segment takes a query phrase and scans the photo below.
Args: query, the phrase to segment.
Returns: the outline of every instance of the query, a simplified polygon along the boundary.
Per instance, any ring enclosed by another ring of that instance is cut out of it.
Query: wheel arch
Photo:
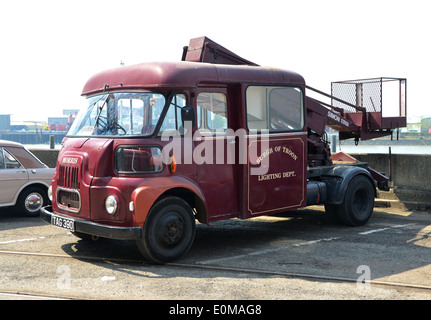
[[[374,197],[377,197],[376,184],[369,171],[364,168],[360,167],[352,166],[337,166],[328,174],[324,176],[322,180],[326,183],[327,191],[327,199],[326,203],[331,204],[337,205],[343,203],[348,186],[354,177],[359,176],[359,175],[364,176],[369,180],[373,187],[374,193]]]
[[[205,205],[201,198],[195,193],[188,188],[180,187],[176,187],[170,189],[166,191],[157,198],[154,203],[153,206],[159,201],[165,198],[172,196],[178,197],[184,200],[191,208],[196,210],[195,215],[196,219],[201,223],[207,223],[207,214]]]
[[[28,183],[21,187],[21,188],[15,195],[13,202],[16,205],[18,201],[18,200],[23,193],[24,192],[28,189],[33,187],[37,187],[43,190],[43,191],[47,191],[49,187],[45,183],[37,182],[30,182],[32,183]]]
[[[134,203],[135,221],[138,225],[143,225],[149,212],[153,206],[161,200],[171,196],[174,196],[183,199],[192,209],[196,208],[195,215],[199,222],[203,223],[207,223],[207,214],[205,198],[197,185],[186,179],[178,177],[175,179],[171,178],[160,178],[152,179],[151,182],[144,186],[141,186],[135,189],[132,194],[131,199]]]

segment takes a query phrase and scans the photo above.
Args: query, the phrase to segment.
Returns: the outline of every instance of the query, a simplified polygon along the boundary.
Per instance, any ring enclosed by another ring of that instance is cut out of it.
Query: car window
[[[10,153],[5,149],[3,149],[4,159],[4,163],[3,168],[8,169],[14,169],[21,168],[22,166],[20,162]]]
[[[3,169],[5,169],[5,165],[3,153],[3,149],[0,148],[0,170]]]

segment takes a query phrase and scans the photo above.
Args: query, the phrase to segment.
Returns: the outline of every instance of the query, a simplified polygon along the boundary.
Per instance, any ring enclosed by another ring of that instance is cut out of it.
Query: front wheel
[[[186,254],[192,245],[195,234],[195,218],[191,207],[183,200],[177,197],[170,197],[161,200],[155,204],[148,214],[143,227],[143,238],[136,241],[138,249],[145,258],[151,262],[162,264],[176,260],[180,258]]]

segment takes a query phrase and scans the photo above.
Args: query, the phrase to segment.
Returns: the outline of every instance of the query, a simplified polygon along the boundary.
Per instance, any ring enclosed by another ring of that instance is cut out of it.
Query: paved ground
[[[157,299],[166,300],[189,299],[265,299],[431,299],[431,214],[427,212],[414,212],[397,209],[376,208],[373,216],[366,226],[355,228],[341,226],[331,223],[319,207],[276,215],[251,219],[222,221],[209,225],[198,225],[195,243],[186,257],[177,263],[163,266],[146,264],[141,258],[133,241],[118,241],[103,239],[93,243],[79,240],[65,230],[45,224],[38,218],[19,217],[10,209],[0,209],[0,299],[28,299],[72,297],[94,299]]]

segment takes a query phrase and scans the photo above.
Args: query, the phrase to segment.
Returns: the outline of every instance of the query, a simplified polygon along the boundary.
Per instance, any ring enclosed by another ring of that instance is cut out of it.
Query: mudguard
[[[197,185],[191,181],[183,177],[160,177],[156,178],[147,179],[144,184],[136,188],[131,195],[131,200],[134,204],[135,219],[135,223],[139,225],[143,225],[150,210],[159,197],[170,190],[178,188],[186,189],[192,192],[195,196],[199,197],[203,204],[205,204],[205,198]]]
[[[348,186],[350,182],[355,176],[362,175],[367,177],[375,188],[376,184],[369,171],[364,168],[356,166],[335,166],[333,169],[326,173],[322,177],[322,181],[325,182],[327,190],[327,199],[326,203],[331,204],[337,205],[343,203],[345,196],[346,191]],[[376,190],[374,196],[377,197]]]

